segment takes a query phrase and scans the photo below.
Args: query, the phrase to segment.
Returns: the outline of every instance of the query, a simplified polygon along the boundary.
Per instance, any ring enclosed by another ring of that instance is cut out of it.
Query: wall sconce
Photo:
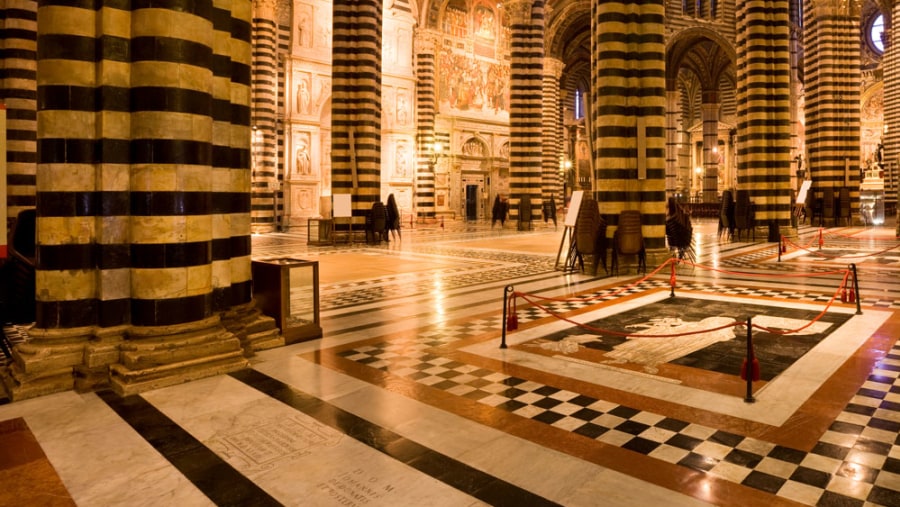
[[[429,168],[433,171],[440,157],[444,156],[442,152],[443,150],[443,145],[438,142],[434,142],[431,147],[430,156],[428,163],[429,164]]]

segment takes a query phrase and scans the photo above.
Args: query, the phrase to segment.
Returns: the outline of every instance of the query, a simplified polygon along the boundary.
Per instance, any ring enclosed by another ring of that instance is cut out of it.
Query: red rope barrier
[[[847,255],[831,255],[823,253],[819,251],[814,251],[796,244],[789,239],[786,240],[793,245],[799,250],[803,250],[812,255],[824,258],[835,259],[839,258],[844,259],[856,259],[876,256],[900,248],[900,244],[891,247],[880,251],[859,254]]]
[[[670,279],[670,283],[674,291],[676,279],[675,274],[675,263],[682,263],[703,269],[707,269],[728,274],[739,274],[747,276],[764,276],[758,274],[724,270],[698,264],[682,259],[670,258],[643,278],[613,293],[587,298],[550,297],[513,291],[509,298],[512,314],[507,316],[507,330],[515,330],[518,326],[515,301],[517,297],[521,297],[533,306],[558,319],[583,329],[600,334],[628,337],[634,336],[648,338],[670,338],[712,332],[732,327],[747,326],[744,322],[735,320],[731,323],[714,328],[669,334],[649,334],[631,333],[598,328],[569,319],[545,306],[540,302],[588,302],[598,299],[611,297],[642,283],[657,273],[668,264],[672,265]],[[843,277],[841,283],[824,308],[818,315],[802,327],[791,330],[777,330],[754,324],[751,326],[776,335],[786,335],[799,332],[809,327],[822,318],[832,305],[839,294],[843,293],[842,302],[847,302],[846,293],[846,285],[852,270],[845,270],[791,275],[779,272],[778,277],[791,276],[819,276],[843,273]]]

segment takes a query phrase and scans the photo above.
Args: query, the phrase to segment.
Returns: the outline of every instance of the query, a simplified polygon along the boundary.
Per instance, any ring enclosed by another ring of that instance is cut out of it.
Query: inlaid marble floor
[[[900,267],[892,223],[882,229],[801,227],[782,252],[759,231],[756,241],[722,241],[713,222],[695,222],[696,265],[678,265],[673,279],[669,265],[644,280],[625,259],[618,277],[555,270],[564,228],[538,222],[529,233],[458,220],[404,229],[402,240],[374,245],[307,246],[305,230],[254,237],[253,258],[295,257],[319,261],[323,338],[258,353],[250,369],[123,398],[107,393],[62,393],[0,406],[0,505],[310,505],[314,506],[535,505],[900,505]],[[739,373],[746,332],[745,316],[752,316],[762,379],[747,389]],[[507,285],[516,291],[518,329],[505,332],[502,305]],[[687,338],[660,337],[708,327],[722,328]],[[856,267],[859,287],[841,284],[851,265]],[[778,332],[809,324],[803,331],[781,336]],[[639,339],[615,333],[643,330]]]

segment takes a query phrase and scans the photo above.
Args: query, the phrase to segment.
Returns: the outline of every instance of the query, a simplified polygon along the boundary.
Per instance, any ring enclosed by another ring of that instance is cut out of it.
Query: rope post
[[[675,297],[675,292],[674,292],[676,284],[676,263],[677,261],[674,256],[670,261],[671,262],[670,285],[670,297]]]
[[[782,234],[780,243],[777,246],[777,251],[778,253],[777,258],[777,262],[781,262],[782,261],[781,254],[782,252],[785,248],[785,239],[783,235]]]
[[[747,403],[754,403],[755,399],[752,394],[753,370],[753,359],[754,361],[752,346],[752,317],[748,316],[746,325],[747,329],[747,350],[745,374],[746,380],[746,395],[744,401]]]
[[[858,282],[856,264],[851,262],[850,267],[852,272],[853,282],[853,290],[855,291],[854,296],[856,304],[856,315],[860,315],[862,314],[860,301],[861,297],[859,291],[859,286]]]
[[[818,249],[821,250],[823,245],[824,245],[823,231],[821,227],[820,226],[819,230]]]
[[[508,285],[504,288],[502,317],[501,326],[502,330],[501,337],[501,342],[500,349],[507,349],[506,339],[507,327],[508,307],[510,296],[514,291],[514,287],[512,285]]]

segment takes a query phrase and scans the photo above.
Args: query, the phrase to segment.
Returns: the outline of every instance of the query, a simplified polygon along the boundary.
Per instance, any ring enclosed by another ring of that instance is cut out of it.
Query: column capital
[[[531,14],[533,5],[531,0],[504,0],[501,5],[504,12],[510,19],[511,24],[523,24],[530,21]]]
[[[274,21],[274,15],[276,11],[276,0],[253,0],[253,7],[255,12],[260,16],[266,16],[271,17]]]
[[[557,78],[561,77],[563,71],[565,67],[565,63],[559,59],[550,57],[545,57],[543,60],[543,75],[547,76],[551,76]]]
[[[440,41],[440,34],[430,29],[418,29],[415,33],[415,52],[418,53],[422,52],[431,53],[435,53]]]

